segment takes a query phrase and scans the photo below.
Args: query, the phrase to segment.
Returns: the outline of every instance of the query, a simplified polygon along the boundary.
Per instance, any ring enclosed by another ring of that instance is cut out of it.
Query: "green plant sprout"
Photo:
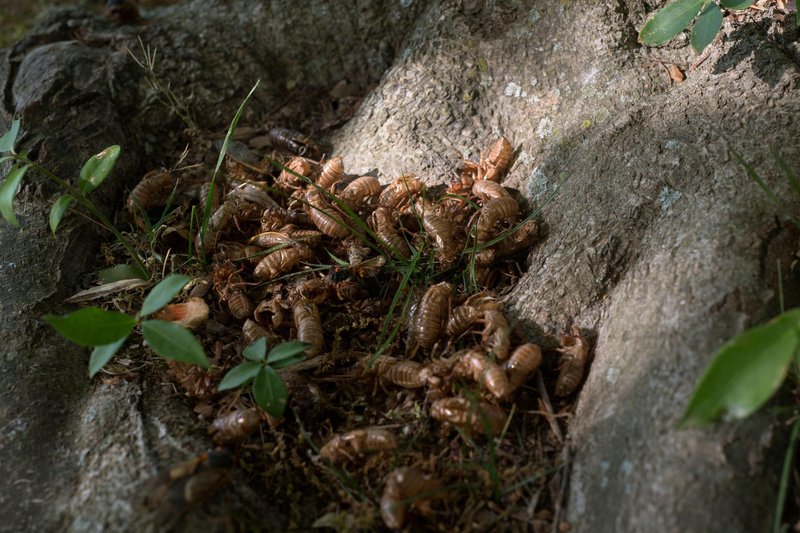
[[[46,315],[42,318],[67,339],[82,346],[93,347],[89,365],[89,376],[93,376],[107,364],[128,338],[135,326],[140,326],[142,335],[148,344],[157,354],[166,359],[196,364],[206,368],[211,367],[203,347],[190,331],[177,323],[145,318],[164,307],[178,294],[190,279],[187,275],[173,275],[165,278],[155,285],[145,299],[139,312],[134,316],[115,311],[110,311],[95,307],[87,307],[64,316]]]
[[[246,361],[233,368],[227,373],[218,386],[218,390],[222,391],[244,386],[252,381],[252,388],[253,396],[257,404],[271,416],[277,418],[283,416],[288,398],[288,391],[285,384],[276,370],[298,363],[306,359],[304,351],[311,345],[298,341],[283,342],[272,348],[267,355],[267,349],[266,338],[258,339],[245,348],[242,353]]]
[[[16,152],[15,147],[20,127],[20,119],[14,119],[9,130],[0,139],[0,154],[7,154],[0,158],[0,162],[13,161],[14,163],[0,186],[0,214],[10,224],[19,227],[20,225],[14,213],[13,202],[29,169],[35,169],[66,192],[58,197],[53,204],[49,216],[49,224],[54,236],[67,211],[76,203],[90,214],[90,218],[112,234],[136,263],[143,274],[147,270],[130,243],[93,202],[87,196],[102,184],[112,171],[119,157],[121,150],[120,145],[114,145],[89,158],[80,171],[77,188],[67,181],[57,176],[48,169],[29,159],[27,152]]]
[[[730,10],[741,10],[748,9],[756,0],[720,0],[719,5],[713,0],[674,0],[649,18],[639,33],[639,41],[643,44],[649,46],[665,44],[691,25],[690,41],[694,50],[698,53],[702,52],[721,30],[723,15],[721,7]],[[800,27],[800,12],[795,19]]]

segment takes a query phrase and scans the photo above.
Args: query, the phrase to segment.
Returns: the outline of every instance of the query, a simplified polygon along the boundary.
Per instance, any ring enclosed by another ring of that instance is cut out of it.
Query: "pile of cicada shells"
[[[188,302],[170,307],[177,320],[182,320],[181,305],[209,306],[210,319],[192,323],[213,354],[216,371],[170,362],[172,376],[199,404],[198,411],[211,421],[209,430],[218,445],[235,446],[257,430],[289,423],[270,419],[242,394],[222,397],[215,389],[225,371],[242,362],[241,349],[262,336],[272,346],[287,339],[308,342],[307,361],[280,371],[290,391],[288,407],[322,446],[310,461],[350,468],[369,457],[398,451],[398,435],[379,424],[359,427],[346,415],[335,415],[348,405],[329,406],[339,387],[355,383],[361,395],[382,394],[391,389],[419,389],[418,403],[446,431],[457,430],[476,439],[496,438],[504,431],[516,393],[542,365],[542,349],[529,342],[516,342],[497,290],[511,285],[522,273],[529,250],[542,236],[541,223],[526,216],[516,195],[499,183],[510,166],[513,149],[504,137],[492,144],[478,162],[465,161],[437,191],[412,174],[396,177],[383,187],[377,177],[346,175],[342,157],[318,160],[314,143],[283,130],[272,130],[273,137],[296,154],[276,169],[252,156],[227,156],[226,171],[212,191],[208,182],[182,189],[199,212],[209,202],[213,209],[206,233],[187,234],[188,220],[176,231],[193,244],[197,254],[211,259],[208,275],[197,275]],[[409,511],[428,515],[431,503],[445,494],[435,472],[420,464],[386,470],[380,512],[386,527],[400,528],[407,524]],[[575,328],[560,338],[560,361],[553,391],[557,397],[573,394],[582,379],[589,347],[585,337]],[[142,211],[163,204],[177,183],[172,172],[156,171],[145,176],[129,197],[128,210],[139,221]],[[386,317],[393,299],[402,304],[394,307],[394,316]],[[377,410],[368,420],[381,420]]]

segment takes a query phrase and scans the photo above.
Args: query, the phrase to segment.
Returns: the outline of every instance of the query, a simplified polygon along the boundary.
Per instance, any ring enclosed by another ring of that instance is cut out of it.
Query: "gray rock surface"
[[[798,236],[735,162],[734,149],[761,170],[782,197],[790,198],[768,149],[774,143],[794,168],[800,167],[796,120],[799,110],[796,29],[764,17],[725,26],[723,36],[682,85],[672,85],[659,61],[688,64],[697,59],[683,41],[655,51],[637,47],[635,30],[644,22],[645,6],[641,2],[541,3],[533,7],[522,2],[345,2],[308,4],[196,1],[148,13],[149,25],[118,28],[79,9],[56,12],[6,55],[2,66],[4,122],[17,113],[24,123],[22,145],[63,176],[75,175],[85,157],[117,142],[125,150],[112,184],[97,191],[107,206],[142,172],[164,137],[181,122],[163,110],[125,49],[135,47],[136,35],[160,52],[157,73],[179,94],[193,94],[187,105],[198,125],[222,129],[256,78],[263,80],[247,118],[268,116],[292,86],[319,87],[347,78],[365,88],[379,79],[353,119],[329,141],[351,172],[376,170],[386,178],[414,170],[433,184],[444,180],[452,163],[504,133],[518,151],[506,185],[518,188],[533,206],[542,206],[550,236],[530,252],[530,269],[508,301],[522,329],[534,339],[562,330],[570,319],[593,333],[594,361],[571,424],[572,468],[565,514],[576,531],[758,531],[770,524],[784,437],[769,413],[704,431],[674,429],[692,389],[715,349],[735,334],[777,312],[776,263],[782,262],[790,304],[797,274],[790,267]],[[99,235],[76,219],[54,240],[46,226],[47,210],[56,190],[34,179],[23,192],[19,209],[23,230],[0,224],[0,355],[3,361],[0,391],[0,451],[7,459],[0,467],[0,503],[7,512],[0,530],[138,530],[151,526],[136,503],[138,490],[157,468],[206,448],[198,433],[173,434],[175,427],[191,427],[191,412],[167,390],[136,383],[97,385],[87,380],[85,351],[61,340],[38,319],[43,313],[64,311],[59,301],[74,291],[89,268]],[[244,487],[230,506],[269,508]],[[268,513],[270,527],[280,527],[280,513]]]

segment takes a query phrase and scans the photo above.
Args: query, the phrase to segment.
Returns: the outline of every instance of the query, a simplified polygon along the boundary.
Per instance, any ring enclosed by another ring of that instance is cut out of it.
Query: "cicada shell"
[[[470,305],[462,305],[453,309],[450,314],[446,327],[446,332],[449,337],[456,338],[466,331],[483,316],[483,311]]]
[[[234,241],[225,241],[217,243],[217,253],[214,254],[213,259],[215,263],[230,262],[243,262],[246,264],[252,264],[256,263],[260,260],[262,253],[262,249],[254,245],[247,245]]]
[[[509,359],[505,362],[504,366],[508,379],[510,387],[510,393],[518,388],[538,369],[542,362],[542,356],[541,349],[536,344],[526,343],[516,348]]]
[[[400,359],[384,356],[380,356],[371,362],[373,371],[375,371],[379,379],[405,388],[416,388],[423,387],[426,383],[426,377],[424,373],[425,366],[415,361]]]
[[[313,248],[317,246],[321,243],[322,233],[319,231],[312,229],[300,229],[290,225],[288,225],[281,229],[288,232],[288,234],[295,243],[299,243],[307,245]]]
[[[213,440],[218,444],[225,444],[236,441],[245,439],[257,429],[260,424],[261,418],[257,409],[253,408],[236,410],[226,415],[221,416],[215,419],[210,429],[213,434]]]
[[[487,351],[498,359],[503,360],[507,359],[510,346],[510,339],[511,329],[505,317],[502,312],[491,309],[485,311],[483,316],[484,328],[482,334],[482,342]]]
[[[249,317],[253,311],[253,306],[248,297],[241,288],[228,288],[225,292],[224,300],[232,316],[238,320],[243,320]]]
[[[397,258],[409,258],[410,252],[404,238],[394,230],[395,218],[392,214],[390,209],[385,207],[378,207],[372,214],[369,219],[369,224],[379,239],[381,247]]]
[[[505,137],[500,137],[492,146],[484,162],[482,176],[483,180],[499,181],[504,173],[508,170],[513,154],[513,149],[510,143]]]
[[[255,180],[262,179],[268,168],[268,166],[257,161],[255,157],[245,145],[239,144],[242,149],[246,151],[246,158],[238,158],[231,153],[230,148],[226,155],[225,160],[225,168],[227,176],[230,178],[242,180]]]
[[[453,397],[437,400],[431,406],[431,416],[437,421],[458,427],[473,435],[486,434],[497,437],[504,426],[507,418],[506,414],[499,406],[480,401],[471,401],[465,398]]]
[[[278,205],[266,191],[263,184],[247,181],[231,180],[231,189],[227,196],[235,198],[237,201],[244,202],[257,206],[259,215],[265,210],[270,209],[281,209]]]
[[[371,176],[363,176],[357,178],[348,184],[340,194],[341,200],[354,209],[361,208],[371,204],[373,200],[377,198],[381,191],[379,179]]]
[[[503,398],[510,394],[511,390],[510,384],[505,371],[502,367],[481,353],[473,350],[460,357],[453,370],[455,376],[469,377],[477,382],[497,398]]]
[[[265,328],[253,320],[247,318],[242,327],[242,332],[245,345],[249,345],[251,344],[260,338],[266,338],[268,342],[268,345],[275,345],[279,340]]]
[[[273,298],[268,300],[263,300],[256,308],[254,312],[254,318],[257,323],[261,325],[269,325],[274,329],[279,328],[285,321],[285,309],[277,299]]]
[[[400,210],[407,206],[412,205],[418,196],[424,190],[424,185],[416,176],[410,175],[405,175],[397,178],[384,188],[379,197],[378,202],[379,206],[388,208],[394,210]]]
[[[287,233],[276,231],[265,232],[259,233],[250,238],[248,242],[261,248],[266,249],[281,245],[290,246],[296,243]]]
[[[485,202],[491,199],[510,197],[510,195],[503,186],[496,182],[487,180],[479,180],[474,182],[472,189],[472,193]]]
[[[322,304],[328,299],[329,285],[324,279],[316,278],[312,278],[300,282],[296,287],[296,291],[300,298],[308,302],[316,304]]]
[[[333,238],[342,238],[346,237],[350,234],[350,230],[341,218],[334,210],[322,194],[317,189],[311,189],[306,192],[306,211],[313,224],[321,231],[325,234]]]
[[[315,159],[319,157],[320,153],[319,147],[316,143],[306,136],[294,130],[278,127],[274,127],[269,130],[268,134],[274,144],[282,147],[300,156],[305,156]]]
[[[525,223],[512,233],[498,243],[496,248],[498,257],[504,257],[509,256],[528,248],[534,244],[541,236],[541,224],[537,221],[532,220]]]
[[[152,490],[148,497],[149,504],[157,508],[156,523],[166,531],[173,530],[185,513],[209,499],[230,481],[230,470],[233,465],[233,458],[227,450],[214,450],[173,467],[161,473],[151,482]]]
[[[495,310],[499,311],[503,308],[492,292],[485,291],[473,295],[465,302],[451,311],[446,328],[447,335],[452,338],[456,338],[466,331],[474,324],[483,318],[484,312],[490,310]]]
[[[309,247],[304,245],[300,245],[293,247],[289,247],[276,250],[264,256],[254,269],[253,275],[258,279],[267,281],[292,271],[296,265],[303,261],[307,261],[313,258],[313,253]]]
[[[397,445],[394,435],[389,430],[378,428],[365,428],[350,431],[340,435],[336,435],[320,449],[320,456],[334,464],[355,460],[356,456],[377,452],[390,451],[396,449]]]
[[[588,357],[590,346],[588,341],[585,336],[581,334],[580,329],[574,326],[571,329],[570,334],[562,335],[560,340],[561,346],[558,350],[561,354],[561,365],[555,388],[556,395],[560,397],[568,396],[575,392],[583,379]]]
[[[446,267],[453,263],[457,257],[460,248],[459,244],[455,239],[455,228],[449,220],[431,211],[426,211],[423,218],[423,225],[426,232],[434,238],[434,247],[436,250],[437,258],[442,265]]]
[[[519,210],[519,206],[516,200],[509,196],[507,197],[495,198],[487,201],[481,210],[477,225],[477,239],[479,243],[486,242],[496,235],[498,225],[503,224],[513,224],[516,220]]]
[[[339,182],[344,175],[344,167],[342,157],[338,156],[329,160],[323,165],[322,170],[316,184],[324,189],[331,191],[335,184]]]
[[[387,479],[380,503],[381,513],[385,526],[393,530],[399,530],[404,526],[408,509],[412,506],[424,514],[429,514],[430,501],[437,497],[442,485],[432,476],[415,467],[402,467],[394,470]]]
[[[279,207],[277,208],[268,208],[263,211],[261,218],[261,232],[269,232],[276,231],[285,225],[288,217],[286,211]]]
[[[275,182],[277,187],[284,189],[297,189],[305,186],[305,181],[298,177],[298,175],[309,178],[312,172],[312,161],[300,156],[291,158],[285,165],[289,170],[282,170]]]
[[[322,350],[324,342],[323,331],[319,312],[317,307],[314,303],[303,301],[299,301],[292,306],[294,322],[297,332],[297,339],[312,345],[305,352],[308,357],[313,357],[319,354]]]
[[[448,317],[453,286],[445,281],[428,288],[418,305],[414,325],[414,331],[417,343],[422,347],[427,349],[432,347],[436,343],[444,329]]]
[[[160,206],[165,204],[175,184],[175,182],[169,172],[159,170],[155,170],[146,174],[130,193],[127,200],[126,205],[128,212],[138,220],[142,210],[147,210],[153,207]]]
[[[205,235],[202,234],[202,228],[198,233],[195,241],[195,245],[198,250],[204,250],[207,254],[212,250],[219,239],[221,233],[232,219],[238,210],[238,202],[233,198],[229,197],[211,216],[208,223]]]

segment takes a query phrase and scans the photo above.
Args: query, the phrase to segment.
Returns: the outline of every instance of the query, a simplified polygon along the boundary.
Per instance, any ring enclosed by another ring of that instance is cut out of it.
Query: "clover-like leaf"
[[[264,361],[266,353],[266,338],[261,337],[249,345],[243,350],[242,354],[247,360],[258,362]]]
[[[762,406],[777,390],[785,379],[790,364],[800,345],[800,308],[785,313],[768,323],[748,330],[733,339],[722,347],[714,357],[697,386],[681,421],[681,426],[702,426],[721,419],[738,419],[746,417]]]
[[[236,366],[227,373],[218,386],[218,390],[221,391],[227,390],[241,386],[247,383],[255,378],[262,366],[262,365],[256,362],[248,361]]]
[[[304,351],[312,345],[299,341],[288,341],[280,344],[274,347],[270,352],[267,358],[267,362],[275,368],[281,368],[306,359]],[[293,362],[287,363],[290,359]]]
[[[190,276],[174,274],[165,278],[153,287],[143,302],[142,307],[138,314],[140,317],[149,315],[159,310],[172,300],[191,279]]]
[[[43,319],[65,337],[71,341],[83,346],[101,346],[110,344],[125,338],[136,324],[136,320],[131,316],[115,311],[109,311],[94,307],[88,307],[64,316],[50,315],[45,315]]]
[[[659,45],[667,42],[677,35],[687,27],[705,4],[707,0],[675,0],[653,15],[645,24],[639,34],[639,41],[646,45]]]
[[[283,415],[286,405],[288,397],[288,391],[283,381],[278,373],[272,368],[268,366],[262,366],[257,374],[253,383],[253,394],[257,404],[265,410],[272,417],[278,418]]]
[[[149,275],[137,266],[128,264],[120,264],[99,271],[97,274],[100,281],[104,283],[110,283],[124,280],[133,279],[147,280]]]
[[[69,208],[74,202],[75,198],[69,194],[63,194],[52,205],[49,217],[49,222],[50,228],[54,236],[61,221]]]
[[[105,149],[101,152],[89,158],[82,168],[80,172],[78,184],[79,191],[84,194],[91,192],[99,186],[108,176],[113,169],[118,159],[121,149],[119,145],[114,145]]]
[[[8,174],[0,186],[0,213],[5,220],[15,226],[20,226],[16,218],[13,209],[13,204],[15,197],[19,190],[22,180],[28,169],[28,165],[15,165]]]
[[[209,368],[210,364],[201,345],[190,331],[176,323],[159,320],[147,320],[142,323],[142,333],[151,348],[159,355],[167,359],[196,364],[205,368]]]
[[[20,119],[13,119],[9,131],[8,131],[0,137],[0,153],[9,152],[13,151],[15,146],[20,126]]]
[[[106,345],[95,346],[90,357],[89,368],[89,376],[92,377],[109,362],[123,344],[127,340],[127,336],[119,340]]]
[[[721,28],[723,18],[722,13],[717,4],[713,2],[709,2],[700,13],[692,27],[690,40],[693,48],[697,53],[702,52],[705,47],[713,41]]]
[[[732,10],[741,10],[749,8],[753,4],[755,3],[755,0],[721,0],[721,5],[726,8]]]

